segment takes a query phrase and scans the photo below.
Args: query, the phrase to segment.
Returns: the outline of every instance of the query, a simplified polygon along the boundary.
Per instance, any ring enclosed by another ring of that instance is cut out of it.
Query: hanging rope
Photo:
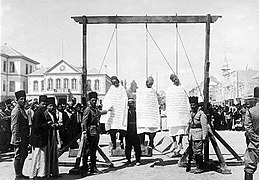
[[[101,65],[99,71],[99,75],[100,73],[102,68],[107,55],[109,49],[114,35],[116,30],[116,26],[114,29],[111,37],[108,45],[106,51]]]
[[[148,32],[147,27],[147,22],[146,24],[146,78],[148,78],[148,33],[147,30]]]
[[[178,36],[177,33],[178,25],[176,22],[176,74],[178,77]],[[176,19],[177,17],[177,12],[176,14]]]
[[[176,30],[180,40],[182,46],[185,53],[185,55],[187,59],[193,75],[197,86],[201,97],[203,98],[201,99],[204,99],[200,88],[198,84],[197,79],[193,70],[192,66],[190,62],[190,60],[187,53],[184,45],[180,34],[177,26]]]
[[[116,75],[118,78],[118,34],[117,23],[115,27],[116,31],[116,50],[115,48],[116,54]]]
[[[161,54],[168,65],[170,69],[171,69],[174,74],[175,74],[174,70],[173,69],[169,63],[165,56],[158,45],[153,37],[148,29],[146,29],[149,35],[158,49]]]

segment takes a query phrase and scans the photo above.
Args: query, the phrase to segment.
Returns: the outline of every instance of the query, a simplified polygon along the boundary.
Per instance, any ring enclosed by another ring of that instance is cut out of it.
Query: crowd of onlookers
[[[58,135],[58,148],[62,148],[65,146],[75,137],[81,132],[81,121],[84,107],[80,103],[76,103],[74,99],[68,102],[64,101],[59,101],[55,108],[56,114],[59,121],[60,127]],[[12,150],[12,146],[10,145],[11,135],[11,113],[16,104],[16,102],[9,99],[5,101],[0,102],[0,152],[4,152],[7,151]],[[32,126],[33,114],[37,109],[39,104],[37,99],[32,99],[27,101],[26,102],[25,108],[28,118],[29,122],[29,126]],[[77,148],[79,144],[75,143],[71,148]]]
[[[224,106],[218,105],[212,105],[209,111],[210,111],[211,119],[211,125],[217,130],[223,130],[244,131],[244,123],[246,110],[249,109],[249,106],[245,105],[244,105],[239,104],[230,106],[226,105]]]

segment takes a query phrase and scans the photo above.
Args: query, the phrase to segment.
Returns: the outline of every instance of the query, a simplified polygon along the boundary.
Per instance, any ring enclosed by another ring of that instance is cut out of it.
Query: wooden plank
[[[149,23],[147,24],[154,23],[206,23],[207,21],[207,16],[75,16],[70,18],[74,19],[77,23],[82,24],[84,24],[84,20],[82,19],[86,18],[86,23],[89,24],[130,24]],[[217,21],[217,19],[223,17],[221,16],[211,16],[211,23],[213,23]]]

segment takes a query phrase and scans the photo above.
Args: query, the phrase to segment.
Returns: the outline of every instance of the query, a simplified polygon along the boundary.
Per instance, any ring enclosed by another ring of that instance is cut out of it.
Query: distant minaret
[[[224,79],[229,75],[230,71],[229,65],[227,61],[227,57],[225,52],[225,57],[223,65],[222,69],[221,67],[223,78],[224,76]]]

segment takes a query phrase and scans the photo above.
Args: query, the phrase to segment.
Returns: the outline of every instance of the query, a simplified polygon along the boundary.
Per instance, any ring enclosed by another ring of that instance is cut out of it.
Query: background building
[[[72,97],[76,98],[76,102],[81,102],[82,94],[82,67],[75,67],[63,60],[62,60],[57,63],[48,69],[42,68],[36,71],[29,75],[29,81],[28,98],[32,99],[34,98],[38,98],[38,96],[44,94],[48,96],[56,97],[56,102],[58,102],[58,99],[63,98],[67,99],[68,102]],[[98,74],[97,70],[93,69],[93,70],[88,71],[87,78],[88,87],[87,91],[96,91],[98,94],[100,99],[102,100],[109,89],[111,85],[110,77],[105,74]]]
[[[0,80],[0,99],[1,101],[5,100],[9,98],[11,99],[15,99],[15,97],[14,92],[20,90],[24,90],[28,93],[28,76],[29,74],[34,72],[36,68],[36,65],[40,64],[38,62],[27,57],[22,54],[14,49],[10,47],[6,44],[5,44],[1,46],[1,60],[0,67],[1,71]]]
[[[214,76],[210,76],[209,91],[209,101],[215,104],[215,103],[219,103],[219,96],[217,96],[218,92],[218,88],[222,86],[221,82],[218,81]],[[204,86],[204,82],[201,82],[200,85],[194,88],[190,91],[189,92],[189,96],[195,96],[199,97],[199,102],[203,102],[203,94]]]
[[[214,104],[224,104],[231,105],[240,103],[243,104],[248,104],[253,105],[254,101],[253,100],[253,93],[254,87],[259,86],[259,70],[253,70],[249,69],[245,70],[239,70],[231,71],[231,70],[227,61],[226,56],[225,59],[221,71],[222,69],[223,82],[219,82],[216,78],[212,76],[210,77],[209,92],[209,101]],[[204,83],[202,82],[199,86],[192,89],[189,93],[190,96],[197,96],[199,97],[199,101],[203,101],[203,99],[200,95],[200,91],[203,94]]]

